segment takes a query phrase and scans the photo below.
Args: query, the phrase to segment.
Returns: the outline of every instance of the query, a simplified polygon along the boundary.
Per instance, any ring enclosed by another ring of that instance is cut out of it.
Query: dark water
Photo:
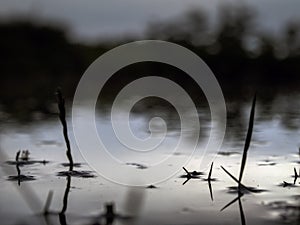
[[[111,182],[92,169],[82,156],[76,144],[72,128],[71,117],[68,116],[69,132],[77,173],[70,176],[58,173],[69,170],[66,166],[65,145],[59,121],[56,117],[37,120],[27,123],[20,123],[13,119],[7,120],[1,124],[0,143],[1,150],[0,207],[1,224],[179,224],[299,224],[300,212],[299,208],[300,204],[299,179],[294,184],[294,167],[299,174],[300,162],[298,151],[300,144],[300,107],[299,94],[280,95],[270,102],[258,101],[253,136],[244,175],[243,182],[246,186],[253,187],[258,192],[246,194],[223,211],[221,209],[238,196],[233,187],[238,184],[220,168],[222,166],[235,176],[238,176],[246,133],[251,101],[227,103],[228,120],[225,139],[220,149],[211,149],[203,155],[204,144],[208,137],[210,125],[208,118],[209,111],[204,108],[198,110],[201,124],[200,143],[190,161],[184,165],[190,171],[196,170],[205,173],[189,180],[182,186],[186,179],[180,177],[186,173],[181,169],[172,177],[162,182],[149,184],[141,187],[130,187]],[[96,125],[112,155],[120,160],[121,167],[131,167],[134,172],[126,175],[127,180],[136,179],[136,175],[142,174],[171,154],[174,158],[171,164],[161,166],[163,172],[179,167],[175,163],[186,158],[190,148],[188,144],[174,154],[170,151],[180,136],[179,118],[167,108],[155,107],[151,110],[142,110],[138,106],[131,115],[130,124],[133,133],[142,139],[149,136],[149,119],[154,116],[160,116],[165,119],[168,129],[166,146],[158,152],[152,152],[151,158],[135,157],[124,153],[123,147],[115,139],[107,111],[97,113]],[[8,176],[17,176],[17,169],[14,163],[16,151],[26,149],[30,151],[29,162],[20,165],[21,174],[32,179],[18,181]],[[211,182],[212,198],[210,193],[207,179],[211,158],[214,162],[212,177],[217,179]],[[49,190],[53,190],[53,197],[46,216],[42,214]],[[114,202],[113,217],[108,216],[106,204]],[[155,124],[156,138],[160,137],[162,128],[160,124]],[[188,137],[194,135],[193,127],[183,133]],[[112,174],[122,172],[106,165]],[[89,151],[93,151],[93,145]],[[147,181],[148,177],[142,177]]]

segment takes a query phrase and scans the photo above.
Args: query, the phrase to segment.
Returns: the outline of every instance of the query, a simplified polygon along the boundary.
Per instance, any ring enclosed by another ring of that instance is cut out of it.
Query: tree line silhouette
[[[216,25],[212,25],[206,12],[200,9],[194,9],[189,11],[182,16],[171,20],[150,23],[144,33],[144,39],[158,39],[174,42],[186,47],[200,56],[209,66],[216,76],[224,92],[225,98],[232,99],[248,98],[256,90],[263,92],[266,100],[272,100],[278,92],[294,89],[300,84],[300,24],[295,21],[290,21],[275,35],[266,30],[260,29],[257,23],[255,10],[246,6],[223,5],[219,10]],[[63,27],[39,24],[31,21],[16,20],[9,22],[0,21],[0,57],[1,61],[0,74],[1,111],[8,112],[19,118],[27,118],[34,110],[48,114],[52,112],[52,98],[54,90],[59,86],[63,87],[66,97],[73,96],[80,78],[89,65],[100,55],[114,47],[132,40],[137,40],[141,37],[110,41],[100,41],[96,44],[89,44],[76,42],[69,37],[67,32]],[[188,77],[184,72],[160,63],[145,62],[123,68],[110,81],[103,91],[106,95],[105,99],[111,99],[117,91],[127,82],[135,79],[141,75],[151,75],[164,74],[179,83],[188,91],[197,95],[199,88]],[[119,76],[123,73],[127,76]]]

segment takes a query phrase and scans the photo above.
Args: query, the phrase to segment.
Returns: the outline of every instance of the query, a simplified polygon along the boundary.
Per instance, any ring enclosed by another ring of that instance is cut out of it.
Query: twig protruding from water
[[[62,95],[61,89],[59,87],[56,92],[57,101],[59,110],[59,117],[63,127],[63,133],[67,148],[66,154],[68,158],[69,162],[69,171],[73,171],[73,167],[74,165],[72,156],[71,151],[70,142],[68,136],[68,131],[66,119],[65,100]]]

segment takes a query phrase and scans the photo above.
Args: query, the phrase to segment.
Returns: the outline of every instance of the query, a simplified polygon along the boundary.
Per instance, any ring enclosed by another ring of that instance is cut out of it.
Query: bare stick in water
[[[63,127],[63,133],[67,148],[66,154],[68,158],[69,162],[69,171],[72,171],[73,169],[73,160],[71,152],[70,141],[69,143],[67,124],[66,119],[65,102],[60,89],[58,88],[56,93],[58,105],[59,111],[59,117]]]

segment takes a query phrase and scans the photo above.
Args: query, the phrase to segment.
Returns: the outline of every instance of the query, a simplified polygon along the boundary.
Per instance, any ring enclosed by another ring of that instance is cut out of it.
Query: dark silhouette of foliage
[[[209,15],[202,9],[195,8],[176,18],[149,24],[145,32],[144,39],[159,39],[177,43],[190,49],[202,58],[209,66],[216,76],[223,90],[226,100],[237,99],[243,100],[248,98],[254,90],[261,89],[261,95],[270,101],[275,98],[277,93],[286,89],[297,88],[300,83],[300,24],[295,21],[289,21],[280,31],[279,35],[274,35],[267,30],[259,30],[255,10],[247,5],[220,5],[214,27],[211,23]],[[34,112],[38,111],[48,115],[53,113],[51,102],[52,91],[59,86],[63,87],[67,99],[73,96],[80,78],[89,65],[99,56],[117,45],[140,38],[132,36],[124,39],[101,41],[97,44],[89,45],[72,41],[64,27],[37,24],[28,21],[16,20],[11,22],[0,22],[0,55],[1,63],[0,72],[1,76],[0,89],[2,110],[19,119],[28,121],[34,117]],[[107,101],[112,101],[123,82],[132,80],[145,71],[150,75],[161,74],[168,76],[188,89],[189,93],[197,97],[199,92],[197,85],[193,85],[187,76],[164,65],[147,62],[130,66],[117,73],[125,75],[111,83],[109,90],[103,98]]]

